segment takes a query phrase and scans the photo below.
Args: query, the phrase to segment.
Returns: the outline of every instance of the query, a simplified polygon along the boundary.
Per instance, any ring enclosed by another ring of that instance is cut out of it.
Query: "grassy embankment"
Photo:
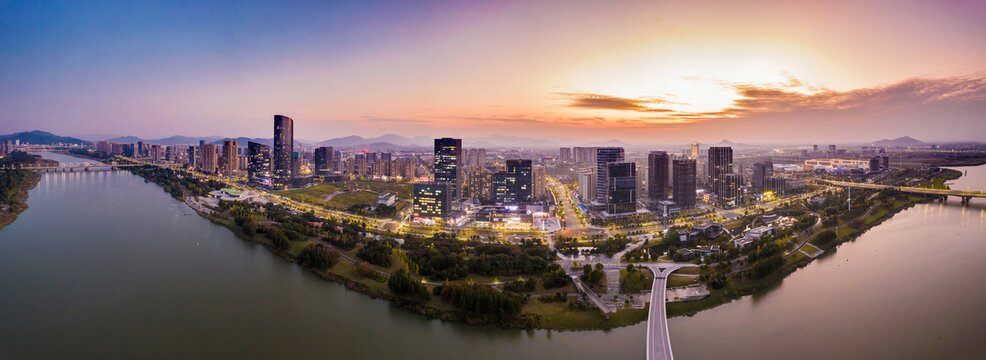
[[[277,194],[297,201],[320,206],[335,210],[346,210],[356,205],[366,206],[375,204],[380,193],[395,193],[399,198],[406,199],[410,198],[410,184],[378,181],[354,180],[352,181],[324,184],[308,188],[280,192]]]
[[[731,280],[722,289],[710,289],[710,296],[697,301],[669,303],[667,307],[668,317],[685,315],[690,316],[702,310],[709,309],[742,297],[746,295],[751,295],[772,288],[787,276],[801,267],[805,266],[813,260],[799,252],[795,252],[785,259],[784,265],[759,279],[740,278]],[[827,251],[821,256],[827,256],[833,253],[840,244],[854,240],[869,229],[878,225],[884,221],[891,218],[897,213],[916,204],[930,202],[932,198],[914,195],[901,195],[892,199],[888,208],[878,205],[867,215],[844,221],[847,225],[858,218],[863,225],[858,230],[846,225],[840,225],[818,229],[813,234],[828,230],[835,230],[836,236],[834,240],[825,244],[812,244],[813,247]],[[943,172],[935,177],[931,184],[942,184],[946,181],[958,178],[962,172],[951,170],[943,170]]]

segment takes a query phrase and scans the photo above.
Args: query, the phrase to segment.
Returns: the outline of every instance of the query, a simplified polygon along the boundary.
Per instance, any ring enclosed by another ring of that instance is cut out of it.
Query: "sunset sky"
[[[111,134],[154,138],[174,135],[271,137],[273,114],[286,114],[296,119],[296,138],[318,140],[350,135],[375,136],[384,134],[475,137],[494,134],[585,141],[617,139],[639,143],[713,141],[761,142],[866,141],[907,135],[927,141],[986,140],[986,1],[652,1],[378,2],[186,2],[53,3],[0,1],[0,133],[39,129],[62,135]]]

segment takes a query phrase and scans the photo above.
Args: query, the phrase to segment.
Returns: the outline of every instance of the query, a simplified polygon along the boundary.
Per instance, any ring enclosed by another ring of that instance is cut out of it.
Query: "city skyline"
[[[179,134],[265,137],[270,114],[287,113],[304,125],[297,130],[300,139],[326,139],[349,135],[370,137],[388,134],[465,138],[498,135],[594,142],[618,138],[629,142],[714,142],[725,138],[737,142],[861,142],[904,135],[937,142],[978,140],[986,125],[978,116],[986,107],[986,47],[982,42],[986,4],[960,1],[943,8],[932,2],[870,2],[817,5],[798,3],[625,3],[618,7],[592,3],[466,4],[436,2],[412,8],[394,4],[334,4],[267,6],[248,2],[234,11],[210,3],[121,5],[79,9],[72,5],[14,4],[0,16],[2,47],[11,51],[0,60],[0,73],[7,80],[0,87],[0,104],[6,111],[0,134],[39,129],[78,137],[98,133],[158,138]],[[265,25],[270,17],[291,19],[291,26],[277,30]]]

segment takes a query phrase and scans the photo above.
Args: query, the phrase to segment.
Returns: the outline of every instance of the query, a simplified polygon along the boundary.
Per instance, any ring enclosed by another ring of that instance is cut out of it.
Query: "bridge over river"
[[[986,198],[986,191],[961,190],[939,189],[887,185],[864,183],[837,181],[820,179],[818,180],[835,186],[881,190],[882,189],[895,189],[902,192],[915,194],[932,195],[942,197],[954,196],[962,198],[962,203],[968,203],[971,198]]]
[[[638,263],[634,265],[644,267],[651,270],[654,275],[654,279],[650,296],[650,305],[648,315],[646,345],[646,359],[651,360],[668,360],[673,359],[667,322],[666,307],[666,296],[667,278],[673,271],[686,267],[695,267],[695,264],[687,263],[659,262],[655,263]],[[605,315],[616,311],[608,306],[587,286],[577,278],[582,272],[574,272],[569,274],[572,278],[578,290],[584,293],[589,300],[602,310]],[[621,267],[607,267],[603,270],[619,269]]]

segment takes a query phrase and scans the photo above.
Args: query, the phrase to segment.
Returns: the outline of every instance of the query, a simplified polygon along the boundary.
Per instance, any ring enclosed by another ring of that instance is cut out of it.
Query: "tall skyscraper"
[[[743,185],[743,177],[738,174],[729,173],[722,175],[719,192],[717,194],[719,203],[728,206],[738,206],[744,204],[742,187]]]
[[[692,143],[691,146],[691,158],[694,159],[698,159],[699,155],[699,143]]]
[[[652,201],[666,200],[668,195],[669,165],[669,157],[667,153],[663,151],[653,151],[648,154],[647,185],[648,198]]]
[[[607,185],[608,187],[608,164],[614,162],[624,162],[624,149],[621,147],[602,147],[596,149],[596,190],[596,199],[600,202],[605,203],[608,196]]]
[[[494,201],[492,189],[493,187],[492,173],[482,168],[477,167],[471,170],[468,175],[468,196],[477,199],[482,203],[490,203]]]
[[[233,176],[238,169],[238,141],[228,139],[223,141],[223,150],[222,148],[223,158],[222,171],[224,176]]]
[[[317,147],[314,152],[314,170],[316,175],[325,175],[334,170],[334,162],[335,164],[333,147]]]
[[[607,164],[607,189],[606,212],[611,215],[617,214],[636,213],[636,164],[631,162],[614,162]]]
[[[463,155],[461,139],[446,138],[434,139],[434,174],[435,182],[450,184],[449,197],[456,200],[462,193],[461,188],[463,180],[462,171],[462,157]]]
[[[672,176],[673,190],[672,194],[673,200],[681,209],[689,209],[694,207],[696,203],[696,160],[692,159],[675,159],[672,163]]]
[[[260,182],[269,181],[271,178],[271,158],[270,147],[264,144],[253,142],[248,142],[248,177],[251,182]]]
[[[392,153],[380,153],[380,160],[382,167],[381,166],[382,172],[386,175],[390,176],[389,175],[391,172]]]
[[[497,172],[492,175],[493,183],[493,190],[494,202],[498,204],[514,204],[518,203],[517,194],[517,174],[506,172]]]
[[[289,117],[281,115],[274,115],[273,164],[273,176],[276,183],[280,185],[284,185],[288,183],[293,176],[293,150],[294,146],[293,139],[293,120]]]
[[[546,169],[543,167],[538,167],[533,169],[533,185],[534,197],[533,201],[542,201],[547,200],[548,188],[547,190]]]
[[[587,203],[594,200],[596,192],[594,169],[590,167],[580,169],[578,179],[578,190],[582,201]]]
[[[733,173],[733,153],[731,147],[710,147],[708,151],[708,161],[707,165],[708,169],[707,174],[711,192],[717,195],[722,203],[724,194],[727,192],[724,176]]]
[[[187,165],[190,168],[196,168],[200,167],[200,159],[201,155],[199,152],[199,148],[195,146],[188,146],[187,151],[187,156],[188,160]]]
[[[762,191],[766,189],[764,185],[765,179],[773,175],[773,166],[772,161],[768,160],[758,163],[754,163],[752,182],[753,187],[757,189]]]
[[[201,171],[208,173],[216,173],[217,169],[217,153],[215,144],[201,144],[202,152],[201,156],[202,158],[202,162]]]
[[[507,172],[515,175],[516,187],[516,201],[520,203],[529,203],[533,201],[533,187],[532,164],[531,160],[521,160],[507,160],[506,164],[507,168]]]

